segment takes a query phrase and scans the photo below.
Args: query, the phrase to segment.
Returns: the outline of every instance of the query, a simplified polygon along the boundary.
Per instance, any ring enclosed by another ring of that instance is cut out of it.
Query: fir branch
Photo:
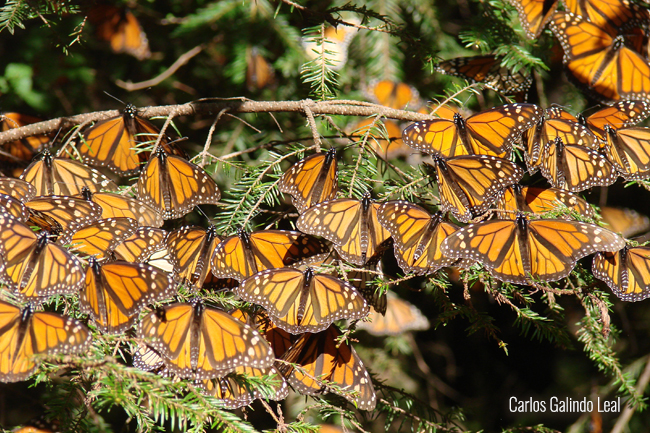
[[[646,404],[642,396],[637,393],[634,387],[635,381],[630,375],[622,372],[619,359],[612,347],[617,333],[615,329],[609,330],[608,310],[612,307],[605,292],[597,291],[585,295],[579,294],[578,298],[581,302],[585,311],[585,315],[581,321],[581,327],[578,333],[578,340],[584,344],[584,350],[600,370],[613,376],[619,386],[618,391],[628,398],[628,404],[644,408]]]

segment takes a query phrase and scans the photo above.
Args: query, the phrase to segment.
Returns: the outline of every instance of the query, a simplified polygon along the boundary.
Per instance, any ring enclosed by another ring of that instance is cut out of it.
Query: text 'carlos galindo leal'
[[[514,396],[509,398],[509,408],[510,412],[545,412],[568,413],[579,413],[592,412],[595,410],[599,412],[621,412],[621,398],[619,397],[613,400],[605,400],[598,397],[595,402],[587,399],[587,396],[580,400],[576,400],[567,397],[565,398],[551,397],[547,400],[535,400],[531,397],[525,400],[521,400]]]

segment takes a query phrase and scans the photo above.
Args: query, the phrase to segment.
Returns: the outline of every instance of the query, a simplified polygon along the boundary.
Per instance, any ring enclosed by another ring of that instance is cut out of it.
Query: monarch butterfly
[[[352,346],[346,342],[338,343],[338,338],[341,334],[335,325],[331,325],[328,329],[316,334],[306,333],[301,336],[282,357],[284,361],[302,366],[301,370],[295,369],[284,363],[277,367],[287,379],[290,385],[300,394],[314,395],[329,391],[336,393],[355,403],[360,410],[374,410],[376,403],[376,394],[370,377],[361,360]],[[329,388],[326,382],[331,382],[337,388]]]
[[[146,261],[153,253],[166,249],[166,242],[167,232],[163,229],[152,227],[139,227],[133,233],[113,249],[113,257],[117,260],[121,260],[133,263],[141,263]]]
[[[592,266],[592,271],[595,277],[607,283],[615,295],[621,300],[634,302],[643,300],[650,297],[650,281],[649,277],[650,267],[650,247],[632,247],[626,246],[619,251],[611,252],[599,253],[595,255]]]
[[[491,156],[482,155],[480,156],[463,156],[447,159],[434,156],[434,166],[441,203],[440,207],[443,212],[451,211],[459,221],[467,222],[488,211],[490,207],[504,188],[519,182],[523,176],[523,170],[511,161]]]
[[[83,161],[94,166],[106,167],[118,175],[127,176],[138,174],[142,168],[142,164],[149,160],[150,152],[141,151],[141,147],[147,143],[155,143],[160,134],[160,130],[154,125],[145,119],[139,117],[136,107],[128,103],[122,114],[115,117],[100,121],[84,131],[83,140],[78,149]],[[186,157],[185,153],[167,139],[167,137],[163,137],[160,144],[167,153],[182,157]]]
[[[50,136],[46,135],[34,135],[16,141],[3,144],[2,149],[14,158],[2,155],[3,160],[22,162],[28,162],[34,157],[36,153],[41,151],[44,146],[50,141]],[[43,121],[36,117],[26,115],[18,113],[3,113],[0,117],[0,131],[3,132],[30,124]]]
[[[441,245],[442,252],[451,257],[472,259],[481,263],[497,278],[503,281],[518,284],[530,284],[531,279],[543,281],[554,281],[567,277],[579,259],[598,251],[616,251],[624,247],[625,241],[618,235],[609,230],[593,224],[558,219],[538,220],[530,220],[523,214],[518,214],[516,220],[497,220],[469,225],[450,235]]]
[[[211,287],[218,284],[212,274],[210,260],[214,251],[216,246],[222,241],[218,235],[215,226],[211,225],[207,230],[201,227],[195,226],[187,226],[174,231],[169,234],[166,242],[175,275],[179,277],[184,281],[197,288],[203,287],[207,280],[208,284],[205,287]]]
[[[246,79],[247,89],[252,92],[262,90],[274,81],[274,70],[267,60],[260,54],[260,50],[256,47],[248,47],[246,51],[246,60],[247,64]]]
[[[626,46],[624,37],[585,20],[583,17],[564,12],[557,12],[553,17],[551,28],[561,44],[565,53],[564,62],[570,77],[577,85],[594,97],[604,102],[617,101],[624,99],[645,99],[650,92],[650,66],[641,54]]]
[[[348,54],[348,47],[352,39],[355,35],[357,31],[357,27],[347,26],[341,26],[337,27],[327,26],[322,35],[320,33],[307,37],[303,37],[303,46],[308,57],[313,61],[320,65],[321,59],[324,59],[328,68],[337,71],[343,68],[347,60]]]
[[[631,209],[610,207],[603,206],[600,211],[602,222],[607,228],[627,238],[646,231],[650,228],[650,218]]]
[[[242,300],[260,305],[266,309],[269,316],[275,325],[293,334],[300,334],[306,332],[318,332],[324,330],[334,321],[341,319],[357,320],[367,316],[369,309],[365,300],[353,286],[335,277],[325,274],[317,274],[310,268],[304,271],[288,268],[278,268],[260,272],[246,279],[234,291]]]
[[[402,82],[387,80],[375,80],[364,88],[364,92],[368,99],[377,104],[400,110],[407,108],[417,108],[420,104],[419,92],[414,87]]]
[[[532,75],[524,75],[521,71],[513,72],[508,68],[501,65],[501,59],[492,55],[483,55],[485,56],[466,57],[456,58],[440,62],[436,67],[436,71],[443,74],[455,76],[463,78],[473,83],[479,82],[485,84],[485,86],[498,92],[502,92],[508,94],[512,94],[520,92],[527,92],[532,83]]]
[[[540,35],[544,27],[550,20],[557,7],[558,0],[510,0],[510,4],[515,7],[518,13],[522,27],[525,31],[528,38],[533,39],[537,39]]]
[[[391,120],[383,120],[379,123],[373,118],[368,118],[357,123],[353,132],[354,135],[359,135],[363,138],[368,137],[367,143],[379,157],[387,160],[403,156],[407,156],[412,153],[412,149],[404,144],[401,134],[402,132],[400,126],[395,122]]]
[[[191,303],[176,303],[159,308],[144,317],[138,328],[138,336],[161,355],[168,373],[197,380],[203,380],[222,376],[231,372],[241,366],[260,368],[270,367],[274,361],[273,351],[257,331],[223,311],[205,306],[198,298]]]
[[[333,242],[336,250],[343,259],[357,265],[363,265],[374,255],[378,248],[391,235],[379,223],[377,219],[377,211],[379,204],[373,203],[369,193],[366,193],[361,200],[342,198],[318,204],[310,208],[301,215],[296,223],[296,227],[301,231],[323,237]]]
[[[22,202],[28,201],[32,199],[36,196],[36,190],[33,185],[23,180],[14,178],[4,177],[0,177],[0,193],[7,195]]]
[[[324,260],[329,253],[329,247],[323,242],[311,236],[295,231],[273,230],[265,230],[248,233],[240,229],[237,235],[226,238],[216,247],[211,259],[212,273],[219,278],[232,278],[240,282],[258,272],[269,269],[302,264],[308,264]]]
[[[130,218],[118,217],[120,218],[109,218],[96,221],[76,231],[65,244],[70,244],[69,250],[74,252],[79,256],[91,256],[98,260],[108,258],[117,245],[134,232],[137,227],[136,221]]]
[[[80,300],[82,313],[88,314],[99,329],[105,334],[119,334],[132,327],[140,311],[148,304],[171,296],[176,293],[172,278],[165,273],[149,265],[119,261],[101,265],[91,256],[86,273],[85,287],[81,292]]]
[[[0,194],[0,213],[8,215],[14,217],[22,222],[26,222],[30,217],[30,213],[28,208],[20,201],[8,195]]]
[[[608,161],[606,157],[598,152],[581,146],[564,144],[560,136],[547,143],[544,150],[545,157],[542,162],[541,171],[552,186],[574,192],[582,191],[595,186],[607,186],[613,184],[616,180],[618,175],[612,164]]]
[[[255,399],[270,399],[278,401],[282,400],[287,397],[289,388],[285,380],[280,373],[275,367],[260,369],[249,367],[238,367],[234,373],[222,378],[204,380],[200,386],[206,394],[216,397],[227,409],[235,409],[250,405]],[[249,377],[254,377],[264,381],[265,384],[270,383],[270,388],[266,387],[262,388],[256,387],[252,382],[245,380]]]
[[[31,225],[35,225],[47,230],[47,225],[52,224],[49,219],[56,221],[57,232],[60,230],[61,237],[58,242],[63,245],[68,244],[73,233],[85,226],[98,220],[101,216],[101,208],[97,205],[80,198],[61,196],[48,196],[44,197],[38,197],[25,203],[25,205],[35,216],[30,220]],[[39,218],[43,220],[43,215],[49,218],[44,218],[47,224],[44,228],[39,223]]]
[[[297,209],[301,213],[315,204],[330,200],[335,198],[338,190],[338,177],[336,153],[336,149],[332,148],[325,153],[318,153],[307,157],[292,166],[282,177],[278,185],[279,191],[286,193],[292,196],[292,202]]]
[[[83,285],[83,271],[78,259],[56,244],[49,242],[47,233],[43,232],[37,236],[29,227],[17,220],[0,214],[0,252],[5,272],[0,272],[0,282],[8,285],[21,301],[41,301],[45,298],[57,294],[72,294],[78,292]]]
[[[388,292],[387,299],[387,308],[384,316],[375,311],[371,311],[368,317],[368,321],[361,321],[356,324],[357,329],[365,330],[373,335],[384,336],[399,335],[411,331],[427,330],[430,326],[429,322],[419,309],[412,304],[400,298],[392,292]]]
[[[615,129],[619,129],[629,126],[633,126],[645,119],[650,115],[650,102],[636,100],[634,101],[620,101],[608,107],[606,107],[586,117],[582,114],[578,115],[578,121],[589,128],[600,140],[605,141],[607,140],[605,129],[607,125]]]
[[[517,185],[513,185],[507,188],[496,202],[497,214],[499,218],[506,219],[516,219],[516,214],[526,212],[538,215],[558,210],[562,208],[566,208],[585,217],[591,218],[595,217],[592,207],[583,199],[572,193],[556,188],[543,188]]]
[[[147,38],[138,21],[132,13],[127,9],[123,9],[110,5],[98,5],[89,12],[89,19],[96,27],[96,34],[99,39],[109,42],[112,51],[116,53],[125,53],[142,60],[149,58],[151,55]]]
[[[598,139],[587,127],[573,121],[543,116],[537,124],[532,128],[524,132],[524,142],[526,146],[525,160],[529,173],[534,174],[542,163],[544,156],[542,153],[547,142],[554,140],[558,137],[561,137],[564,144],[579,145],[587,147],[591,149],[597,150],[599,146]]]
[[[579,16],[606,31],[610,32],[623,27],[628,28],[634,24],[647,24],[648,16],[648,11],[633,3],[623,0],[563,0],[566,7],[567,11]]]
[[[111,190],[117,190],[117,185],[112,181],[96,170],[88,167],[80,162],[62,158],[54,158],[48,149],[45,149],[37,160],[33,162],[25,169],[20,178],[32,184],[36,189],[36,195],[40,196],[53,195],[73,196],[80,194],[83,187],[87,187],[92,192],[96,192],[102,189]]]
[[[115,218],[124,217],[134,219],[141,226],[161,227],[164,222],[162,216],[158,211],[134,198],[129,197],[113,193],[93,193],[85,188],[82,191],[82,195],[85,199],[93,202],[99,205],[102,209],[101,218]]]
[[[89,346],[91,338],[89,330],[79,321],[52,312],[33,312],[31,304],[23,311],[18,307],[0,300],[0,339],[3,343],[0,348],[0,382],[16,382],[27,379],[38,367],[39,360],[38,356],[49,355],[80,353]]]
[[[458,229],[456,225],[444,221],[442,213],[431,215],[424,209],[408,202],[399,200],[400,201],[388,201],[380,206],[377,213],[379,222],[389,231],[395,243],[395,256],[400,267],[406,272],[412,272],[418,275],[424,275],[431,274],[441,268],[450,266],[457,261],[442,254],[440,250],[440,244],[445,238]]]
[[[605,148],[605,154],[621,176],[627,180],[642,180],[650,177],[650,129],[639,127],[632,127],[622,128],[615,130],[606,124],[604,128],[607,135],[607,140]]]
[[[192,211],[195,206],[201,204],[217,204],[220,197],[220,192],[214,180],[200,167],[180,157],[169,154],[160,146],[151,158],[141,173],[137,185],[137,195],[140,200],[162,214],[164,219],[172,219],[179,218]]]
[[[405,144],[419,151],[449,157],[465,155],[491,155],[503,157],[509,155],[512,147],[521,137],[522,132],[533,126],[541,119],[542,110],[534,104],[511,104],[493,108],[471,116],[465,119],[458,113],[454,115],[453,121],[445,119],[437,119],[415,122],[403,130],[402,137]]]

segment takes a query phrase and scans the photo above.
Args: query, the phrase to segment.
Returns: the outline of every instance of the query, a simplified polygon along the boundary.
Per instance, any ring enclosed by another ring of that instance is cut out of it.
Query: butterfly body
[[[297,163],[288,171],[283,175],[278,186],[279,191],[292,195],[292,201],[300,213],[301,213],[315,204],[334,199],[338,190],[338,175],[337,168],[336,149],[332,148],[328,152],[315,154],[307,157]]]
[[[284,363],[278,367],[293,388],[301,394],[316,395],[328,391],[337,392],[347,399],[356,403],[359,409],[366,410],[374,410],[376,403],[376,395],[369,375],[353,347],[349,343],[344,342],[337,345],[337,337],[342,335],[335,326],[331,325],[328,329],[317,334],[305,333],[293,344],[283,356],[283,360],[300,365],[302,370],[294,369]],[[331,382],[338,387],[330,389],[323,381]],[[350,395],[351,391],[357,392],[355,396]]]
[[[11,156],[1,156],[0,159],[12,162],[29,162],[50,140],[49,135],[34,135],[13,142],[5,143],[0,147]],[[4,132],[16,128],[42,121],[41,119],[31,116],[19,113],[9,112],[0,115],[0,131]]]
[[[169,155],[161,146],[151,157],[141,174],[137,184],[137,195],[140,200],[162,214],[164,219],[170,219],[179,218],[192,211],[197,204],[217,204],[220,197],[220,192],[214,180],[201,168],[187,161],[183,158],[173,155]]]
[[[605,156],[594,150],[582,146],[572,145],[565,145],[560,136],[555,139],[547,143],[544,150],[545,156],[541,168],[542,173],[554,187],[564,189],[573,192],[578,192],[596,186],[607,186],[613,184],[619,175]]]
[[[594,258],[592,269],[594,276],[606,282],[616,296],[622,300],[634,302],[646,299],[650,296],[650,281],[649,277],[650,267],[650,248],[646,247],[632,247],[626,246],[617,252],[598,253]]]
[[[617,251],[625,245],[624,240],[613,232],[593,224],[562,220],[530,220],[520,213],[515,220],[496,220],[468,225],[449,236],[442,244],[442,252],[451,257],[472,259],[482,263],[497,279],[517,284],[530,284],[530,279],[545,281],[556,281],[568,275],[580,258],[598,251]]]
[[[368,317],[369,321],[361,321],[357,323],[357,328],[378,336],[395,335],[400,335],[406,332],[430,329],[430,323],[420,310],[412,304],[398,297],[392,292],[388,292],[387,299],[387,307],[385,314],[381,315],[376,311],[371,311]]]
[[[311,268],[307,268],[304,272],[290,268],[281,268],[263,271],[243,281],[235,291],[243,300],[261,305],[266,309],[273,322],[282,329],[294,334],[306,332],[318,332],[327,328],[333,321],[344,318],[354,320],[365,317],[369,310],[366,302],[353,286],[332,276],[324,274],[315,274]]]
[[[287,397],[289,388],[285,380],[275,367],[264,369],[259,369],[248,367],[238,367],[236,372],[222,378],[205,380],[200,386],[203,391],[207,394],[215,397],[228,409],[234,409],[250,405],[256,399],[270,399],[278,401],[282,400]],[[270,391],[258,389],[246,382],[242,383],[242,377],[253,377],[260,378],[265,376],[265,383],[269,382],[274,384],[270,386]]]
[[[544,27],[550,19],[557,6],[558,0],[510,0],[510,3],[516,8],[519,15],[522,26],[529,38],[534,39],[538,38]]]
[[[416,122],[404,129],[402,136],[405,144],[415,149],[426,153],[439,155],[443,157],[452,157],[466,155],[489,155],[501,157],[506,157],[510,154],[513,144],[519,140],[523,132],[531,127],[541,118],[542,110],[534,104],[511,104],[497,107],[476,114],[465,119],[457,112],[452,120],[442,119],[435,119]]]
[[[162,216],[158,211],[136,199],[122,195],[113,193],[93,193],[85,188],[82,191],[82,195],[86,200],[91,201],[99,205],[102,209],[102,218],[119,218],[124,217],[136,220],[140,226],[161,227],[164,222]]]
[[[270,367],[275,359],[269,346],[259,333],[223,311],[205,306],[198,300],[191,303],[177,303],[162,307],[149,314],[140,322],[138,335],[145,339],[146,343],[159,353],[163,359],[167,373],[197,380],[207,379],[224,376],[241,366],[260,368]]]
[[[605,148],[605,152],[610,162],[612,162],[621,176],[627,180],[642,180],[650,177],[650,129],[638,127],[629,127],[616,130],[608,125],[604,125],[604,130],[607,136],[607,140]]]
[[[551,28],[561,44],[565,53],[564,63],[571,79],[577,85],[596,98],[604,102],[619,101],[625,99],[646,99],[650,91],[650,66],[645,58],[629,45],[635,46],[643,44],[644,37],[642,30],[631,37],[627,37],[610,27],[596,24],[580,16],[565,12],[558,12],[553,16]]]
[[[473,83],[484,83],[485,86],[498,92],[503,92],[507,94],[511,94],[519,92],[526,92],[532,83],[532,75],[525,75],[521,71],[513,72],[506,67],[501,66],[502,59],[492,55],[482,55],[484,56],[464,57],[456,58],[440,62],[436,67],[436,71],[444,74],[461,77]]]
[[[165,273],[145,264],[137,264],[120,261],[100,265],[95,259],[91,258],[86,272],[85,287],[80,296],[82,313],[88,313],[102,333],[117,334],[123,332],[133,326],[139,312],[148,304],[169,296],[175,293],[175,287],[171,278]]]
[[[5,272],[0,272],[0,280],[11,288],[21,300],[30,301],[39,301],[56,294],[72,294],[78,292],[83,284],[83,271],[77,258],[73,256],[65,249],[49,241],[47,232],[41,233],[37,236],[30,228],[13,218],[0,215],[0,255]]]
[[[564,144],[577,145],[584,146],[594,150],[598,149],[598,138],[585,126],[570,120],[543,117],[534,127],[524,133],[524,139],[527,149],[525,156],[526,163],[528,170],[531,174],[537,171],[541,164],[545,156],[543,152],[547,143],[560,137]]]
[[[217,234],[215,226],[211,226],[206,230],[200,227],[194,226],[188,226],[170,233],[167,239],[167,245],[170,252],[171,259],[175,274],[185,281],[198,288],[203,287],[206,277],[211,276],[211,269],[210,260],[215,249],[216,245],[220,243],[221,239]]]
[[[607,140],[607,134],[604,127],[608,125],[615,130],[629,126],[633,126],[642,121],[650,115],[650,102],[643,100],[624,100],[604,108],[588,116],[581,114],[578,115],[577,120],[582,124],[586,126],[603,142]]]
[[[98,171],[88,167],[79,162],[62,158],[54,158],[47,148],[41,154],[40,158],[33,162],[25,169],[19,178],[32,184],[36,189],[37,196],[55,195],[72,196],[81,194],[82,188],[86,187],[92,192],[96,192],[102,189],[117,190],[117,185]]]
[[[329,254],[329,247],[323,242],[311,236],[295,231],[273,230],[265,230],[249,233],[240,228],[237,235],[226,238],[215,248],[211,261],[213,275],[219,278],[231,278],[241,281],[260,271],[288,266],[294,266],[300,263],[308,264],[322,260]]]
[[[379,204],[373,203],[369,193],[366,193],[361,200],[341,198],[313,206],[302,214],[296,223],[297,228],[301,231],[323,237],[333,242],[337,251],[343,259],[358,265],[364,265],[377,249],[390,235],[379,223],[377,219],[377,211]]]
[[[570,192],[555,188],[541,188],[525,186],[516,184],[505,189],[502,196],[496,202],[497,213],[501,219],[515,219],[518,213],[530,213],[539,215],[556,210],[561,207],[565,207],[585,217],[593,218],[594,214],[593,209],[585,200]]]
[[[139,60],[148,59],[151,55],[147,38],[138,21],[132,13],[127,9],[123,9],[110,5],[98,5],[91,10],[89,14],[89,19],[96,27],[97,37],[108,42],[113,52],[118,53],[125,53],[133,56]]]
[[[478,156],[463,156],[446,159],[434,156],[434,166],[441,202],[441,208],[443,212],[451,211],[458,220],[466,222],[486,212],[503,189],[510,185],[517,183],[523,176],[523,170],[510,161],[492,156],[482,155]]]
[[[442,212],[431,215],[422,208],[405,201],[390,201],[385,203],[379,208],[378,215],[379,222],[391,233],[395,243],[395,256],[400,267],[406,272],[413,272],[417,275],[431,274],[441,268],[452,265],[457,260],[443,255],[440,250],[440,245],[447,236],[459,228],[453,224],[443,221]]]
[[[0,300],[0,382],[15,382],[27,379],[37,367],[38,361],[35,355],[49,355],[75,353],[83,350],[90,344],[91,336],[89,330],[78,321],[55,313],[45,312],[33,312],[29,306],[23,310],[11,304]]]

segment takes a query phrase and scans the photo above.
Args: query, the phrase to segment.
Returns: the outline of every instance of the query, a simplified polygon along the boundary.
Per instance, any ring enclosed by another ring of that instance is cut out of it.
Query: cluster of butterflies
[[[169,232],[161,228],[166,220],[181,218],[199,205],[217,204],[221,194],[215,182],[202,168],[186,160],[182,150],[151,123],[137,115],[137,109],[128,105],[120,116],[102,121],[83,131],[76,149],[81,160],[55,156],[47,146],[18,177],[0,177],[0,279],[9,302],[1,301],[5,322],[0,335],[7,343],[0,348],[0,381],[12,382],[27,379],[35,370],[42,355],[81,353],[91,345],[91,334],[86,324],[66,316],[39,310],[56,295],[79,295],[80,311],[98,331],[109,336],[136,329],[137,348],[133,354],[134,367],[190,380],[231,408],[247,405],[255,398],[283,399],[288,393],[287,381],[296,391],[312,395],[334,389],[367,411],[375,407],[376,399],[372,382],[361,360],[348,342],[338,342],[341,332],[333,322],[340,319],[359,320],[369,315],[369,306],[361,293],[370,274],[350,275],[349,282],[319,271],[316,267],[333,261],[330,243],[299,231],[277,230],[241,231],[224,239],[213,227],[186,226]],[[429,327],[427,320],[414,306],[391,296],[378,307],[388,318],[360,326],[375,334],[390,335]],[[148,314],[142,313],[148,306],[175,298],[181,284],[195,294],[200,290],[229,290],[257,307],[249,311],[226,311],[206,305],[199,297],[150,309]],[[134,197],[118,194],[115,181],[89,165],[106,168],[118,176],[138,176]],[[36,152],[50,137],[29,137],[7,146]],[[265,376],[278,385],[265,394],[241,378],[248,376]],[[283,188],[300,184],[301,170],[294,169],[296,178],[288,176]],[[21,116],[8,114],[4,124],[15,128]],[[309,171],[309,158],[301,163]]]
[[[648,28],[650,24],[650,11],[642,6],[625,0],[563,0],[564,11],[558,11],[558,0],[510,0],[511,4],[516,8],[524,31],[529,38],[537,39],[548,22],[555,37],[559,40],[564,52],[563,64],[571,81],[592,97],[605,103],[623,100],[650,99],[650,65],[648,61]],[[472,57],[463,57],[440,62],[436,68],[438,72],[461,77],[473,82],[481,82],[491,89],[508,94],[526,92],[532,83],[532,76],[525,74],[521,71],[513,72],[502,64],[504,59],[494,54]]]

